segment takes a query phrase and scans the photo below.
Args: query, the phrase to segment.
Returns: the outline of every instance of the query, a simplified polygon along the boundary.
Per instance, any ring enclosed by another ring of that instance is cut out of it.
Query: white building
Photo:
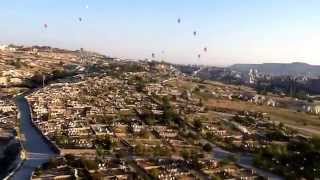
[[[313,102],[315,103],[311,103],[303,106],[303,110],[308,113],[311,113],[316,115],[320,115],[320,102]]]
[[[0,45],[0,50],[5,51],[7,49],[8,45]]]
[[[8,78],[6,77],[0,77],[0,85],[5,86],[9,85],[8,84]]]
[[[276,107],[277,105],[276,101],[272,99],[269,99],[267,102],[268,107],[269,106]]]

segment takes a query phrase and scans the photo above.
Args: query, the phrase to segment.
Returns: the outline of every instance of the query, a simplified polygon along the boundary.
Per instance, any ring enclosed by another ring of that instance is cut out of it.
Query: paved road
[[[38,167],[44,163],[48,161],[49,158],[55,156],[55,154],[36,129],[32,125],[30,112],[29,105],[26,99],[23,96],[16,98],[16,103],[18,107],[20,114],[21,134],[25,137],[23,143],[24,147],[27,152],[27,159],[23,165],[14,175],[11,179],[16,180],[25,180],[29,179],[33,171]]]
[[[279,176],[264,170],[257,168],[253,166],[253,157],[251,154],[239,153],[234,153],[224,150],[223,149],[208,141],[203,139],[203,142],[208,143],[213,147],[213,149],[212,154],[215,159],[220,160],[228,159],[231,156],[235,156],[239,158],[239,159],[237,162],[237,164],[245,168],[247,168],[255,171],[258,175],[262,176],[271,180],[282,180],[283,178]]]

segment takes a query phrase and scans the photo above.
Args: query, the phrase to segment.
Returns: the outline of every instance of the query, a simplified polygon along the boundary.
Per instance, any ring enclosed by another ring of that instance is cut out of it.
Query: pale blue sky
[[[62,48],[77,49],[81,47],[99,52],[111,56],[136,59],[150,57],[152,53],[156,53],[156,59],[179,63],[192,63],[218,65],[228,65],[234,63],[289,62],[300,61],[315,64],[320,64],[320,54],[319,49],[320,45],[320,0],[314,0],[12,0],[3,0],[0,6],[0,44],[6,44],[11,43],[27,45],[49,45]],[[200,34],[195,38],[193,34],[194,29]],[[208,47],[208,53],[203,52],[204,47]],[[176,23],[178,18],[182,20],[181,24]],[[80,16],[84,20],[81,22],[77,21]],[[45,23],[49,25],[47,29],[43,27]],[[196,58],[201,52],[201,59]]]

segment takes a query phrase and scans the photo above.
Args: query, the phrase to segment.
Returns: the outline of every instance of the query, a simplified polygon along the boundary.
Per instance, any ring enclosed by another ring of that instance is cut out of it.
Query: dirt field
[[[205,97],[201,97],[206,101],[204,103],[211,109],[220,108],[224,109],[228,109],[232,111],[244,111],[242,110],[251,111],[263,112],[268,113],[272,121],[278,122],[282,122],[287,126],[297,130],[302,134],[308,136],[320,136],[320,116],[315,116],[301,112],[298,112],[292,109],[278,108],[276,107],[262,106],[247,102],[242,101],[220,100],[212,99],[214,98],[206,99]],[[213,91],[215,88],[220,87],[225,90],[229,90],[229,93],[234,92],[255,92],[250,88],[243,86],[226,85],[222,83],[211,81],[206,81],[204,85],[208,91]],[[199,86],[200,83],[182,80],[169,82],[174,84],[181,90],[186,89],[191,90],[195,87]],[[280,100],[286,100],[289,98],[283,98]],[[274,99],[278,99],[273,97]]]
[[[211,99],[207,101],[208,108],[215,108],[215,107],[233,110],[240,111],[244,110],[264,112],[268,113],[272,120],[277,122],[281,122],[290,127],[297,129],[301,133],[305,135],[312,136],[316,135],[320,137],[320,117],[307,114],[306,113],[298,112],[292,110],[274,107],[265,106],[261,106],[246,102],[237,101],[223,100],[217,100]]]

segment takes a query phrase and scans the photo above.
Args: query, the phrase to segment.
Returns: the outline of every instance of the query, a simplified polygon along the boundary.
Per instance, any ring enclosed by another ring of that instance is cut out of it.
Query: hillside
[[[102,55],[82,50],[73,51],[45,46],[33,46],[29,47],[25,46],[7,45],[9,46],[3,46],[0,50],[0,96],[14,95],[42,84],[43,82],[52,80],[66,76],[77,74],[96,69],[97,64],[102,64],[109,59]]]

